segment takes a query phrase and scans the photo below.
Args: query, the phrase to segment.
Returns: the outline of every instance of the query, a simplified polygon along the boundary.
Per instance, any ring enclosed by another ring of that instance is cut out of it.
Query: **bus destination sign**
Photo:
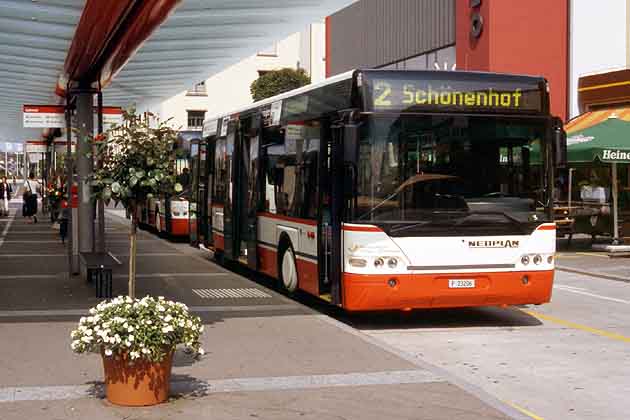
[[[421,81],[394,79],[374,79],[369,86],[368,98],[371,102],[366,105],[374,111],[395,111],[402,112],[427,111],[517,113],[537,113],[542,111],[542,94],[539,85],[514,85],[516,84],[461,81],[443,81],[437,80]]]

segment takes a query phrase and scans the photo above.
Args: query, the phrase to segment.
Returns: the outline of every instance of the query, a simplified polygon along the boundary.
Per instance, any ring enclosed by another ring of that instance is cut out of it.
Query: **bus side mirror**
[[[284,167],[280,168],[274,167],[272,170],[272,174],[271,178],[273,183],[273,185],[280,186],[284,184]]]
[[[567,165],[567,140],[566,133],[561,126],[554,127],[553,140],[553,151],[554,161],[555,167],[560,168],[565,168]]]
[[[343,140],[344,154],[344,161],[355,164],[358,162],[358,158],[359,132],[359,125],[350,124],[344,126],[344,136]]]

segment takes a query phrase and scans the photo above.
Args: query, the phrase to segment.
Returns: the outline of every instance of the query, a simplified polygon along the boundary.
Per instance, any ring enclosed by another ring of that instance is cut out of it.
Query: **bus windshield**
[[[350,206],[352,222],[377,224],[393,236],[481,234],[491,235],[528,233],[546,217],[541,209],[545,203],[543,186],[544,172],[541,149],[545,147],[545,120],[510,117],[422,115],[373,115],[366,118],[361,130],[356,177]]]

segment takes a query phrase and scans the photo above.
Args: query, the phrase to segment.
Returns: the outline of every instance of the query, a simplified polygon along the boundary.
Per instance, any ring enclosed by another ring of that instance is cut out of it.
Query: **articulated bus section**
[[[205,120],[203,136],[191,146],[191,191],[183,197],[149,201],[144,212],[147,223],[189,238],[191,245],[211,251],[219,262],[234,262],[276,279],[289,292],[300,290],[352,311],[541,304],[550,301],[554,275],[555,227],[550,206],[554,185],[554,168],[560,164],[566,146],[559,120],[550,115],[545,79],[521,76],[461,72],[356,70]],[[431,91],[438,100],[429,103],[410,93]],[[508,96],[519,101],[500,101]]]

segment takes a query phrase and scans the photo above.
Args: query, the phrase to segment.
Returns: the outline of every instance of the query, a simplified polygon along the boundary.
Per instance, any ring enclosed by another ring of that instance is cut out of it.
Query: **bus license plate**
[[[449,279],[449,288],[475,288],[475,279]]]

